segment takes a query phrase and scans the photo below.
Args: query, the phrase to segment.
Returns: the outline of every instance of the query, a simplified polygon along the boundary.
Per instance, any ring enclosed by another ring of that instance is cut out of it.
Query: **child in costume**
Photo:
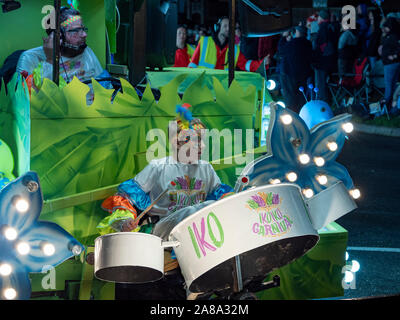
[[[102,207],[112,214],[104,219],[97,227],[101,234],[124,231],[128,232],[132,231],[149,232],[145,226],[138,226],[136,219],[139,211],[143,211],[160,195],[167,189],[165,193],[150,211],[151,215],[161,217],[150,232],[166,241],[172,229],[182,220],[206,206],[228,194],[232,193],[233,189],[222,183],[210,163],[199,158],[205,146],[201,136],[206,128],[200,119],[193,118],[189,109],[190,105],[184,104],[177,107],[178,116],[175,121],[170,122],[169,135],[173,150],[173,155],[159,159],[152,160],[144,169],[133,178],[122,183],[118,187],[118,193],[103,202]]]

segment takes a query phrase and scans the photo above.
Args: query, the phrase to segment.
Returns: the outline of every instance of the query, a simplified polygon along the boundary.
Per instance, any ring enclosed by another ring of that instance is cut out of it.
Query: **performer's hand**
[[[129,218],[123,223],[122,228],[122,232],[129,232],[137,228],[138,224],[138,223],[133,220],[135,219]]]
[[[53,38],[54,32],[52,32],[47,38],[43,38],[43,47],[46,57],[46,61],[50,63],[52,63],[53,53]]]
[[[269,65],[271,62],[270,54],[268,54],[264,59],[264,63],[267,65]]]

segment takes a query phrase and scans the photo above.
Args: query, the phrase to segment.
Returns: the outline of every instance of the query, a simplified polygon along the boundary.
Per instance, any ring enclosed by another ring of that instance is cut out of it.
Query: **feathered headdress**
[[[72,8],[79,11],[79,1],[77,0],[69,0],[67,1],[68,3],[71,7]]]
[[[183,130],[191,128],[190,122],[193,120],[192,114],[190,110],[191,106],[190,104],[186,103],[185,103],[181,105],[177,105],[176,108],[177,118],[176,118],[179,129]]]

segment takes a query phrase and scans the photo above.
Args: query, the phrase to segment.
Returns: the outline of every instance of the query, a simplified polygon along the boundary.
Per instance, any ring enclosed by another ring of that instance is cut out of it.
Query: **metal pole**
[[[228,54],[229,68],[229,87],[234,79],[235,65],[235,27],[236,23],[235,19],[236,13],[236,0],[230,0],[229,3],[229,50]]]
[[[146,41],[147,19],[147,2],[148,1],[144,0],[138,12],[134,13],[134,0],[130,0],[130,11],[129,13],[130,17],[129,21],[130,25],[130,34],[128,56],[129,78],[129,82],[134,86],[135,86],[141,83],[146,75]]]
[[[58,87],[59,83],[59,72],[60,50],[60,14],[61,0],[54,0],[55,15],[56,25],[55,31],[53,37],[53,80],[57,85]]]

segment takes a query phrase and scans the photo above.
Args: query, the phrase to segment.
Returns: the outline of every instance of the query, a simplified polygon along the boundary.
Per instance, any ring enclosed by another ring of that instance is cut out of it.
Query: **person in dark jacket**
[[[396,114],[400,111],[396,108],[392,108],[392,104],[393,96],[396,84],[399,78],[400,72],[400,39],[398,31],[399,30],[399,26],[395,18],[388,18],[383,24],[383,31],[385,34],[382,39],[382,43],[381,54],[384,67],[384,71],[385,91],[384,98],[388,111],[393,114]]]
[[[382,32],[380,28],[380,16],[377,10],[371,10],[368,12],[369,24],[370,22],[367,38],[367,54],[370,65],[370,69],[373,70],[376,62],[379,58],[378,50],[382,36]]]
[[[316,40],[315,41],[315,84],[319,91],[319,95],[320,99],[326,101],[327,99],[327,76],[332,73],[337,65],[337,58],[335,41],[335,37],[329,21],[329,14],[327,10],[321,10],[318,17],[319,27]]]
[[[299,90],[300,86],[306,88],[308,83],[311,79],[313,74],[311,66],[312,62],[312,43],[306,38],[307,34],[307,29],[302,26],[295,27],[294,38],[289,37],[283,38],[280,43],[279,52],[281,59],[281,86],[285,104],[290,109],[298,113],[302,107],[306,102],[302,94]]]
[[[357,56],[357,46],[358,42],[357,29],[349,29],[344,31],[341,35],[339,39],[338,46],[338,72],[340,76],[342,76],[347,73],[353,73],[353,68],[354,62]]]

